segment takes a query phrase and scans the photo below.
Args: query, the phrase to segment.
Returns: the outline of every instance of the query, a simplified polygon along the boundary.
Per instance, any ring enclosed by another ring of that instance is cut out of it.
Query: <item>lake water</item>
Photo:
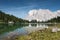
[[[28,24],[0,24],[0,40],[4,40],[4,38],[8,38],[17,36],[20,35],[18,36],[22,35],[26,35],[32,32],[45,29],[46,28],[58,26],[55,24],[49,24],[37,23],[39,24],[36,23],[32,24],[34,23],[30,23]],[[58,25],[59,25],[59,24],[58,23]]]

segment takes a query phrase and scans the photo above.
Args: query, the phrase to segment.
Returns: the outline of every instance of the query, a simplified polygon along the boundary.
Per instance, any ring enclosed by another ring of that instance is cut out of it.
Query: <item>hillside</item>
[[[16,17],[12,15],[7,14],[1,11],[0,12],[0,23],[6,23],[11,22],[18,23],[22,23],[29,22],[26,20],[24,20],[20,18]]]
[[[58,16],[57,18],[53,18],[53,19],[46,21],[49,22],[53,23],[57,22],[55,23],[60,23],[60,17]]]

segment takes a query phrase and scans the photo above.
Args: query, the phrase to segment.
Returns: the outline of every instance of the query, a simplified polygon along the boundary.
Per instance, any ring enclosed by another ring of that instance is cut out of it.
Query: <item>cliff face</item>
[[[35,10],[30,10],[28,13],[28,14],[25,19],[28,20],[32,21],[30,20],[36,20],[41,22],[42,21],[47,21],[52,19],[55,18],[60,15],[60,11],[56,11],[55,13],[55,11],[53,12],[47,9],[41,9],[37,10],[33,9]]]

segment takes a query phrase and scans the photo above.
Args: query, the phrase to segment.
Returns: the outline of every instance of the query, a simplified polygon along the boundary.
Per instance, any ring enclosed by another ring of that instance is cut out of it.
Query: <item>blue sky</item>
[[[60,0],[0,0],[0,10],[1,10],[6,13],[11,14],[15,16],[20,18],[24,18],[28,13],[29,10],[36,9],[48,9],[52,11],[60,10]]]

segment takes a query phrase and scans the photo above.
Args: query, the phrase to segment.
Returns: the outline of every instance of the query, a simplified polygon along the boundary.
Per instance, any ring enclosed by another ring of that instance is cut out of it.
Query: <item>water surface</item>
[[[0,40],[4,40],[2,39],[12,37],[19,35],[19,36],[22,35],[27,35],[32,32],[45,29],[46,28],[52,27],[56,27],[60,24],[56,25],[58,24],[44,24],[38,23],[32,24],[34,23],[31,23],[27,24],[0,24]]]

